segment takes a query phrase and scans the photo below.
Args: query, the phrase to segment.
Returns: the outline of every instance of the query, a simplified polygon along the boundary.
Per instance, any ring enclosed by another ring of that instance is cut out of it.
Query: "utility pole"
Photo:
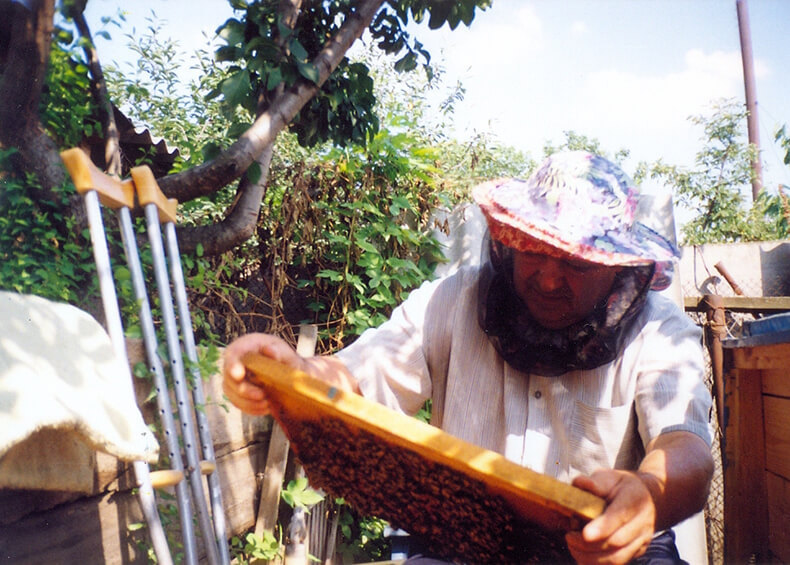
[[[755,201],[762,187],[762,170],[760,154],[759,131],[755,83],[750,29],[748,11],[747,0],[736,0],[736,5],[738,21],[745,89],[745,95],[748,114],[747,119],[749,143],[755,147],[756,154],[752,162],[753,179],[752,184],[752,194]]]

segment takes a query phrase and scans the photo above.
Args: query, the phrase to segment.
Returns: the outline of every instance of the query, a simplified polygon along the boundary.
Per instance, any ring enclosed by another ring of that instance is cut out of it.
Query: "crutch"
[[[183,347],[192,369],[192,396],[193,408],[206,405],[201,376],[197,367],[198,361],[175,228],[177,201],[173,199],[168,200],[161,191],[150,169],[146,166],[132,168],[131,174],[139,202],[144,208],[152,254],[155,274],[159,291],[171,366],[189,469],[188,477],[192,486],[200,526],[205,538],[207,550],[211,564],[221,561],[224,565],[229,565],[230,560],[225,531],[225,518],[212,440],[204,411],[190,408],[181,347],[166,263],[170,263],[170,275],[177,300]],[[201,472],[206,474],[212,506],[213,528],[204,499]],[[193,415],[196,417],[203,458],[201,461],[195,440]],[[167,245],[167,255],[164,250],[160,221],[164,226],[164,239]]]
[[[83,196],[88,219],[94,256],[108,331],[116,354],[122,359],[128,359],[127,354],[119,306],[117,300],[104,227],[101,215],[100,202],[112,208],[129,210],[134,204],[134,193],[130,184],[123,185],[119,180],[102,173],[94,166],[82,150],[74,148],[61,153],[62,158],[73,179],[77,191]],[[133,467],[138,489],[138,496],[158,563],[172,565],[172,560],[163,526],[159,518],[153,483],[157,475],[151,472],[147,464],[142,461],[135,461]]]

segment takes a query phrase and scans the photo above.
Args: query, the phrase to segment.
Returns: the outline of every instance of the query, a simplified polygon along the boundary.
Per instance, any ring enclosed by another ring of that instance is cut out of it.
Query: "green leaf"
[[[250,94],[251,90],[249,71],[244,69],[231,75],[221,83],[221,91],[230,106],[240,105],[246,97]]]
[[[411,208],[411,205],[407,198],[400,196],[396,196],[392,198],[392,203],[389,208],[390,213],[394,216],[398,215],[402,210]]]
[[[251,124],[244,122],[233,122],[228,128],[227,135],[232,138],[238,138],[248,130],[251,126]]]
[[[215,158],[221,151],[221,147],[217,144],[213,142],[207,142],[201,149],[201,151],[204,161],[209,161]]]
[[[302,477],[290,481],[285,489],[283,489],[281,496],[286,503],[293,507],[299,507],[308,508],[324,499],[325,497],[310,487],[306,478]]]
[[[306,50],[299,41],[295,37],[289,41],[289,49],[291,53],[297,61],[304,61],[308,59],[308,54]]]
[[[445,23],[453,10],[456,0],[433,0],[429,5],[430,14],[429,27],[431,29],[438,29]]]
[[[271,91],[275,89],[277,86],[283,82],[283,78],[281,70],[278,68],[273,68],[266,76],[266,89]]]
[[[233,45],[226,45],[218,48],[215,53],[215,59],[217,62],[234,61],[238,60],[242,56],[243,52],[241,48],[237,46]]]
[[[253,161],[248,168],[245,174],[249,182],[253,185],[257,185],[260,181],[262,177],[262,171],[260,165],[257,161]]]
[[[378,254],[378,249],[373,245],[361,237],[357,237],[355,240],[355,244],[361,249],[371,253]]]
[[[315,275],[319,278],[327,278],[334,282],[341,282],[343,279],[343,275],[339,272],[334,270],[328,269],[324,269],[320,271]]]
[[[231,18],[224,23],[218,30],[218,35],[226,41],[229,46],[237,45],[243,43],[244,39],[245,25],[241,22],[235,19]]]
[[[300,74],[305,78],[318,85],[318,82],[320,77],[319,72],[317,68],[313,63],[309,62],[303,62],[297,61],[297,66]]]
[[[411,71],[415,69],[417,65],[417,61],[416,56],[413,52],[409,52],[396,62],[394,66],[394,69],[399,72],[407,72]]]

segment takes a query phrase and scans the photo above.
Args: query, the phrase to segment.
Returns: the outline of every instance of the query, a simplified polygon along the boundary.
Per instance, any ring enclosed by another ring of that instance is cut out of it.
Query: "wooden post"
[[[748,113],[747,118],[749,143],[755,146],[757,152],[752,162],[752,169],[753,173],[752,184],[753,199],[756,200],[759,193],[762,188],[762,174],[761,161],[759,153],[760,148],[756,93],[750,30],[747,0],[736,0],[736,6],[738,19],[745,89],[745,96]]]
[[[719,427],[723,434],[724,428],[724,379],[722,339],[726,336],[726,323],[723,305],[721,297],[717,295],[704,295],[703,300],[706,310],[708,346],[711,359],[714,389],[714,398],[716,406]]]
[[[255,527],[255,535],[261,537],[266,532],[274,532],[276,526],[281,492],[286,470],[290,445],[288,440],[279,424],[273,422],[272,430],[264,475]],[[300,329],[296,352],[305,357],[314,355],[317,339],[317,328],[313,325],[304,325]]]
[[[733,350],[726,350],[725,361],[726,370],[725,397],[727,416],[725,422],[724,481],[724,523],[725,563],[749,563],[754,557],[759,564],[768,558],[768,536],[767,495],[765,465],[765,443],[762,392],[762,372],[753,366],[742,368],[745,363],[734,363]]]

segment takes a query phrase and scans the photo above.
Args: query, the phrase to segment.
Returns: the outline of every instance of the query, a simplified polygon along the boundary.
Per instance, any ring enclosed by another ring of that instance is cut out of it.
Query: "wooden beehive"
[[[786,317],[784,330],[725,341],[725,383],[724,522],[725,563],[765,562],[790,563],[790,431],[790,324],[789,315],[780,315]],[[755,325],[765,325],[782,319],[762,320]]]

